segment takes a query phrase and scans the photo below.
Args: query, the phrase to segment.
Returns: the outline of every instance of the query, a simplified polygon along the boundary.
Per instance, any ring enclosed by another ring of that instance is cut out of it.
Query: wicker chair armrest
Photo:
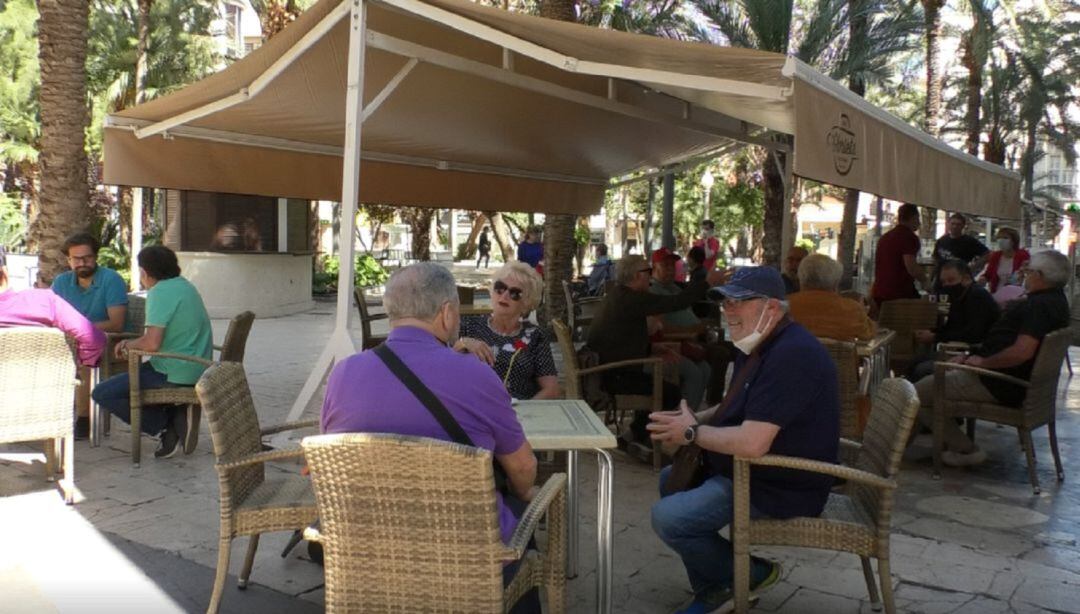
[[[648,358],[624,360],[600,365],[584,369],[578,371],[578,375],[588,375],[616,369],[634,366],[657,365],[662,364],[663,360],[657,356],[653,358]]]
[[[831,476],[853,482],[857,482],[881,489],[894,489],[898,486],[895,480],[889,479],[864,471],[841,465],[802,458],[770,454],[761,457],[752,459],[743,457],[736,457],[734,462],[756,465],[779,467],[812,472]]]
[[[964,371],[983,376],[990,377],[1014,384],[1028,389],[1032,384],[1028,381],[991,370],[958,363],[944,362],[937,362],[935,365],[935,371],[941,370],[942,372],[950,370],[957,370]]]
[[[215,463],[216,468],[221,471],[229,471],[243,467],[292,458],[303,458],[304,454],[302,448],[297,447],[258,452],[247,456],[237,460],[224,463]]]
[[[387,313],[384,312],[382,313],[369,314],[365,319],[368,321],[374,321],[386,319],[389,317]]]
[[[317,426],[319,425],[319,420],[307,420],[303,421],[291,422],[267,427],[260,430],[260,435],[263,436],[270,435],[287,431]]]
[[[566,489],[567,477],[565,473],[557,473],[550,476],[543,486],[530,502],[512,536],[505,553],[504,560],[517,560],[524,554],[530,539],[535,532],[542,516],[546,513],[558,494]]]
[[[201,364],[208,367],[212,365],[213,361],[194,356],[170,353],[154,352],[132,349],[128,349],[129,360],[137,360],[143,356],[150,357],[154,357],[184,360]]]
[[[968,351],[975,347],[970,343],[958,341],[951,341],[947,342],[941,342],[937,344],[938,351],[949,352],[955,352]]]
[[[840,460],[842,465],[849,466],[853,465],[855,460],[863,449],[863,445],[859,442],[844,438],[840,438]]]

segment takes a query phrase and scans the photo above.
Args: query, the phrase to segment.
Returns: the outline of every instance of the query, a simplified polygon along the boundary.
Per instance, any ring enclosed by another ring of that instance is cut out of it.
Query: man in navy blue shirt
[[[721,298],[731,339],[739,351],[735,360],[735,373],[724,413],[717,406],[695,416],[684,403],[678,411],[652,413],[649,428],[654,440],[678,446],[696,442],[706,453],[707,477],[700,486],[665,496],[652,507],[652,524],[657,535],[683,559],[695,597],[684,613],[712,612],[733,601],[733,550],[730,542],[718,534],[733,518],[732,456],[755,458],[771,453],[836,463],[839,435],[839,394],[836,367],[825,349],[811,333],[788,317],[784,284],[779,272],[766,266],[740,269],[727,284],[710,290],[711,298]],[[820,515],[833,482],[830,477],[778,468],[753,467],[750,485],[751,515],[778,518]],[[776,583],[781,575],[779,563],[753,558],[750,589],[754,595]],[[665,469],[660,478],[662,486],[671,470]]]

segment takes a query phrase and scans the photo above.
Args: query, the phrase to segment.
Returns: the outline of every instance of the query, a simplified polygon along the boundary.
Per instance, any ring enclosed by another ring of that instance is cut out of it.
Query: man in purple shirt
[[[31,289],[16,291],[8,287],[8,280],[5,269],[0,268],[0,328],[21,326],[50,327],[59,329],[76,340],[78,348],[78,357],[80,364],[91,367],[96,365],[103,351],[106,341],[105,335],[68,303],[47,289]]]
[[[536,459],[513,409],[508,391],[491,368],[471,355],[453,351],[460,320],[456,281],[447,269],[435,263],[419,263],[396,271],[386,285],[383,301],[392,328],[386,344],[416,376],[438,398],[476,446],[491,451],[506,473],[508,494],[497,493],[502,540],[508,541],[517,525],[520,512],[535,493]],[[452,440],[429,410],[403,385],[375,353],[367,350],[337,363],[329,378],[321,416],[321,429],[323,433],[357,432],[389,433]],[[528,594],[514,611],[533,610]],[[510,580],[515,566],[506,568]]]

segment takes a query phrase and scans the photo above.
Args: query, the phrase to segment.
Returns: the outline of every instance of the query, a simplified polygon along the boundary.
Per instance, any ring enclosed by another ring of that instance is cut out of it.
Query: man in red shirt
[[[715,268],[720,248],[719,240],[714,236],[715,229],[714,222],[710,220],[703,220],[701,228],[702,238],[695,241],[693,246],[699,246],[703,248],[705,253],[705,259],[702,265],[706,271],[710,271]]]
[[[897,225],[881,237],[878,243],[875,261],[875,271],[872,295],[875,302],[880,303],[891,300],[920,297],[913,282],[917,280],[922,284],[926,284],[923,272],[917,263],[917,257],[921,247],[921,242],[917,234],[920,224],[919,213],[915,204],[903,204],[899,209]]]

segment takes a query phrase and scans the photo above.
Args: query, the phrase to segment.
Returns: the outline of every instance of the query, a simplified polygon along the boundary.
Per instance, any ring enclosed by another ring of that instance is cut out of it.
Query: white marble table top
[[[526,400],[517,402],[514,406],[527,438],[534,450],[565,450],[608,449],[617,447],[616,439],[592,409],[582,400],[544,400],[540,401]]]

